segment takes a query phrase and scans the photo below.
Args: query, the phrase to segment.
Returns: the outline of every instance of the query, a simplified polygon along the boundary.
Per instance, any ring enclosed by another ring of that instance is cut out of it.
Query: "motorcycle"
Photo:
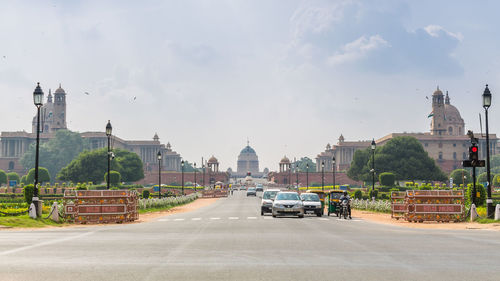
[[[343,214],[344,219],[347,219],[348,215],[348,202],[346,201],[342,201],[341,206],[342,206],[341,209],[341,217]]]

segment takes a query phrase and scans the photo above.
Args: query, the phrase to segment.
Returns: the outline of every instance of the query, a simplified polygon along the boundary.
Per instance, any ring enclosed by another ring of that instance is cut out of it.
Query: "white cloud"
[[[336,65],[357,60],[367,56],[368,53],[375,50],[392,46],[378,34],[368,37],[362,36],[354,41],[347,44],[343,46],[341,51],[334,54],[327,59],[328,63],[332,65]]]
[[[445,29],[441,26],[437,25],[429,25],[424,28],[424,29],[430,36],[435,37],[440,37],[440,35],[444,33],[445,34],[458,40],[461,41],[463,40],[463,36],[460,32],[456,33],[450,32]]]

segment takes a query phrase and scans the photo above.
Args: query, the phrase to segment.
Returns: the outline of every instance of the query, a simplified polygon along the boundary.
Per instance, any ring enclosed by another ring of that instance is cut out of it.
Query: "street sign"
[[[15,180],[9,180],[9,187],[15,187],[17,185],[17,181]]]
[[[485,167],[485,160],[464,160],[462,164],[464,168],[465,167]]]

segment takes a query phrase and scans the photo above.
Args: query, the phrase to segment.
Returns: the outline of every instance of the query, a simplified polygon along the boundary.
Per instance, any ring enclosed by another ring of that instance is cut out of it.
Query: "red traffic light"
[[[472,146],[471,149],[472,152],[478,152],[478,147],[476,146]]]

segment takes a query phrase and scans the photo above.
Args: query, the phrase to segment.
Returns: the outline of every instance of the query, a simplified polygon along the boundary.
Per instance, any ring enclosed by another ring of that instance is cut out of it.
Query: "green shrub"
[[[497,187],[499,187],[500,185],[500,174],[498,174],[494,176],[492,182],[492,186]]]
[[[419,188],[419,190],[432,190],[432,188],[430,184],[425,184],[423,182]]]
[[[42,184],[40,183],[50,182],[50,177],[51,179],[49,172],[46,168],[42,167],[39,167],[38,171],[38,175],[39,183]],[[35,168],[33,168],[28,172],[27,179],[27,183],[32,184],[30,183],[34,183],[35,173]]]
[[[143,189],[142,195],[143,199],[148,199],[150,195],[150,191],[145,189],[144,191]]]
[[[13,181],[14,179],[17,183],[18,184],[20,183],[20,179],[19,175],[15,172],[9,172],[11,173],[7,173],[8,182],[9,181]]]
[[[77,184],[77,188],[75,189],[80,190],[88,190],[88,188],[86,184],[85,183],[83,184]]]
[[[5,184],[7,184],[7,174],[4,172],[6,171],[0,170],[0,185]]]
[[[379,181],[382,186],[394,186],[395,179],[395,175],[392,173],[388,172],[384,172],[379,175]]]
[[[464,169],[456,169],[450,173],[450,178],[452,178],[454,183],[459,184],[463,184],[463,183],[467,184],[472,182],[472,178],[469,172],[470,171],[468,171]]]
[[[362,197],[362,191],[358,189],[358,191],[357,189],[354,193],[354,198],[357,199],[361,199]]]
[[[110,185],[113,186],[119,186],[119,185],[121,181],[121,176],[119,172],[115,171],[110,171]],[[107,184],[107,179],[108,173],[106,172],[104,176],[104,180]]]
[[[477,207],[482,206],[484,206],[486,202],[486,191],[485,187],[481,184],[476,184],[476,192],[480,192],[480,196],[475,198],[476,205]],[[470,206],[471,202],[471,198],[473,187],[473,185],[472,184],[468,184],[466,194],[466,206]]]
[[[27,175],[23,175],[21,178],[21,182],[22,184],[27,185],[28,184],[27,179]]]
[[[114,186],[109,189],[111,190],[120,190],[120,188],[116,186]]]
[[[384,193],[382,194],[381,194],[380,198],[383,199],[389,199],[387,195]]]
[[[480,174],[479,175],[477,178],[477,183],[486,183],[487,181],[487,172],[484,172]]]
[[[28,184],[30,185],[26,185],[23,189],[23,193],[25,201],[29,206],[32,202],[32,198],[34,193],[34,185],[32,184]]]
[[[370,199],[374,197],[375,197],[376,200],[378,197],[378,190],[376,189],[374,190],[370,189],[369,194],[369,196],[368,196]]]

